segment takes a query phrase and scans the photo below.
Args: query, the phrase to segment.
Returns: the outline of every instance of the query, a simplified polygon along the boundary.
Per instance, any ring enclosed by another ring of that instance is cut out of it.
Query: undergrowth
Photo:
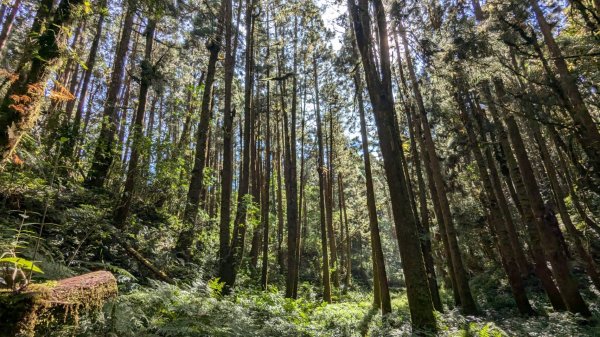
[[[392,314],[383,317],[371,305],[372,298],[369,292],[352,292],[339,298],[339,302],[328,304],[311,299],[311,292],[319,290],[305,285],[297,300],[286,299],[277,288],[271,286],[267,292],[256,290],[245,290],[223,297],[207,283],[198,281],[191,285],[180,287],[154,281],[151,286],[138,287],[106,304],[102,311],[82,317],[77,326],[61,326],[59,331],[55,331],[55,336],[179,336],[183,337],[208,336],[213,337],[248,336],[351,337],[368,336],[373,337],[412,336],[405,292],[394,292]],[[585,324],[581,318],[569,313],[551,313],[534,317],[505,316],[494,310],[484,310],[480,316],[464,316],[456,309],[438,315],[438,336],[476,337],[523,336],[600,336],[600,330],[592,324]],[[594,305],[593,310],[598,320],[598,307]]]

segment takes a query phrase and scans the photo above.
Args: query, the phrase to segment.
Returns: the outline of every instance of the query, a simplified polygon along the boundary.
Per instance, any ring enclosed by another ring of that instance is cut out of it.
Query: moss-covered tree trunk
[[[11,84],[0,105],[0,151],[1,155],[0,162],[4,162],[11,156],[22,136],[34,126],[39,116],[41,106],[44,102],[45,92],[48,81],[53,73],[62,63],[66,56],[64,49],[64,39],[74,21],[77,8],[83,4],[84,0],[62,0],[57,9],[52,19],[49,11],[42,11],[47,14],[42,20],[45,24],[45,28],[37,38],[29,56],[30,66],[29,71]],[[45,6],[42,2],[41,6]]]

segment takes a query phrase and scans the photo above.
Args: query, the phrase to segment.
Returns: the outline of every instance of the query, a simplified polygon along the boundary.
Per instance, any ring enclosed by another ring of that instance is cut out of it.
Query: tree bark
[[[292,95],[292,99],[290,113],[289,133],[285,132],[286,135],[285,140],[287,152],[285,150],[285,171],[287,211],[287,218],[288,228],[287,237],[288,259],[286,283],[286,297],[290,298],[294,298],[294,286],[297,282],[297,240],[299,224],[298,221],[298,198],[296,156],[296,141],[297,91],[297,73],[298,57],[297,53],[298,27],[298,17],[294,16],[293,62]],[[288,130],[288,123],[285,121],[286,115],[284,110],[284,130]]]
[[[247,211],[252,198],[248,198],[251,169],[250,171],[251,155],[251,130],[253,113],[252,94],[253,90],[254,62],[254,21],[253,16],[254,4],[254,0],[251,0],[246,3],[245,25],[246,31],[246,56],[244,88],[244,112],[243,135],[243,147],[242,160],[238,185],[237,200],[237,208],[229,254],[222,262],[220,272],[221,279],[225,284],[225,293],[229,292],[234,285],[236,278],[238,269],[244,249],[246,229]]]
[[[221,175],[221,195],[219,237],[219,274],[222,278],[224,272],[223,267],[226,260],[231,253],[231,244],[230,246],[231,234],[230,226],[231,218],[231,202],[233,171],[233,121],[235,114],[235,110],[232,110],[232,87],[235,63],[235,54],[237,47],[237,42],[232,47],[233,39],[232,6],[232,0],[223,0],[221,3],[221,10],[223,14],[225,57],[224,72],[225,70],[224,83],[223,149],[223,159]]]
[[[413,160],[412,160],[418,182],[419,204],[419,211],[417,211],[416,202],[412,188],[412,183],[408,186],[413,206],[413,212],[418,222],[418,226],[421,242],[421,248],[423,252],[426,270],[427,272],[430,291],[433,303],[437,311],[443,312],[443,307],[439,293],[432,249],[429,216],[426,197],[425,186],[422,173],[420,156],[415,139],[415,133],[413,119],[414,105],[408,103],[408,88],[402,67],[402,63],[400,59],[400,52],[397,35],[394,33],[394,40],[397,53],[399,57],[398,68],[399,80],[398,87],[400,100],[404,108],[407,119],[409,137],[411,145],[410,149]],[[407,166],[404,173],[408,176]],[[419,140],[422,141],[419,130]]]
[[[576,228],[571,219],[566,205],[564,200],[566,195],[558,180],[558,175],[555,168],[555,163],[552,159],[545,140],[542,135],[538,125],[532,121],[528,121],[528,125],[537,144],[548,179],[552,188],[561,219],[574,246],[577,253],[586,266],[585,268],[593,283],[596,289],[600,290],[600,273],[591,255],[585,248],[582,241],[582,233]]]
[[[77,105],[73,122],[70,129],[70,134],[64,148],[63,155],[69,158],[73,158],[75,147],[79,138],[79,134],[81,126],[86,99],[88,95],[88,89],[93,73],[96,61],[102,33],[105,16],[104,8],[107,2],[103,0],[99,6],[101,10],[99,15],[95,33],[88,55],[86,63],[86,69],[84,73],[82,81]]]
[[[28,291],[18,294],[4,294],[0,296],[0,319],[3,323],[3,328],[0,332],[0,336],[4,337],[15,336],[35,336],[37,323],[55,320],[66,320],[80,310],[100,309],[106,300],[116,296],[118,291],[116,278],[109,271],[97,271],[60,280],[53,286],[44,286],[36,287],[36,291]],[[58,310],[48,310],[49,307]],[[19,310],[14,308],[26,308]]]
[[[268,280],[268,266],[269,244],[269,217],[270,211],[269,189],[271,178],[271,171],[272,167],[271,162],[271,131],[270,120],[271,116],[270,109],[270,81],[267,81],[266,86],[266,110],[265,149],[265,163],[262,189],[261,212],[262,232],[263,236],[262,241],[262,257],[261,280],[261,286],[263,290],[267,290]],[[267,42],[266,60],[268,62],[270,54],[269,42]],[[270,78],[270,70],[267,66],[266,76]],[[267,37],[269,34],[269,26],[267,25]],[[269,17],[268,12],[267,13],[267,22]]]
[[[110,84],[108,89],[102,117],[102,124],[100,132],[92,161],[92,165],[88,172],[84,185],[91,188],[100,188],[103,186],[114,158],[112,151],[114,146],[116,131],[118,123],[117,105],[119,92],[120,92],[125,72],[128,49],[131,36],[133,23],[136,10],[132,4],[128,4],[120,39],[116,50]]]
[[[333,119],[332,112],[330,109],[329,116],[329,133],[327,150],[328,158],[327,162],[328,162],[326,174],[326,192],[327,200],[326,198],[327,216],[327,231],[330,256],[330,267],[332,283],[335,289],[339,289],[340,285],[339,268],[337,253],[337,248],[335,231],[333,223],[333,189],[335,172],[334,174],[333,155],[334,150],[333,139]]]
[[[548,267],[545,256],[540,235],[535,224],[535,217],[531,207],[531,203],[527,194],[514,152],[510,144],[508,135],[500,120],[500,112],[498,109],[498,104],[492,99],[489,85],[485,84],[483,88],[483,92],[490,106],[489,109],[499,136],[500,144],[506,159],[509,172],[509,176],[510,180],[508,184],[512,183],[515,191],[514,203],[520,206],[522,222],[525,224],[529,239],[529,247],[534,263],[534,272],[540,281],[554,309],[558,311],[565,310],[566,306],[557,287],[552,277],[552,273]]]

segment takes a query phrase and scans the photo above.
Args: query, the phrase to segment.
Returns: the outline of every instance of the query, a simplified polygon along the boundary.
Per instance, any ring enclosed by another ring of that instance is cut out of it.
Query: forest
[[[600,0],[0,0],[0,336],[283,336],[314,337],[463,336],[600,336]]]

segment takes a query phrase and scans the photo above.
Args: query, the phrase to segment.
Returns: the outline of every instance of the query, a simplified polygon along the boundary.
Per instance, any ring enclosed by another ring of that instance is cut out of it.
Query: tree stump
[[[66,321],[67,319],[77,321],[80,310],[88,310],[100,308],[106,300],[117,295],[118,290],[115,277],[109,271],[97,271],[57,281],[52,281],[42,284],[30,284],[25,291],[18,293],[8,292],[0,293],[0,337],[11,336],[34,336],[37,327],[61,320]]]

